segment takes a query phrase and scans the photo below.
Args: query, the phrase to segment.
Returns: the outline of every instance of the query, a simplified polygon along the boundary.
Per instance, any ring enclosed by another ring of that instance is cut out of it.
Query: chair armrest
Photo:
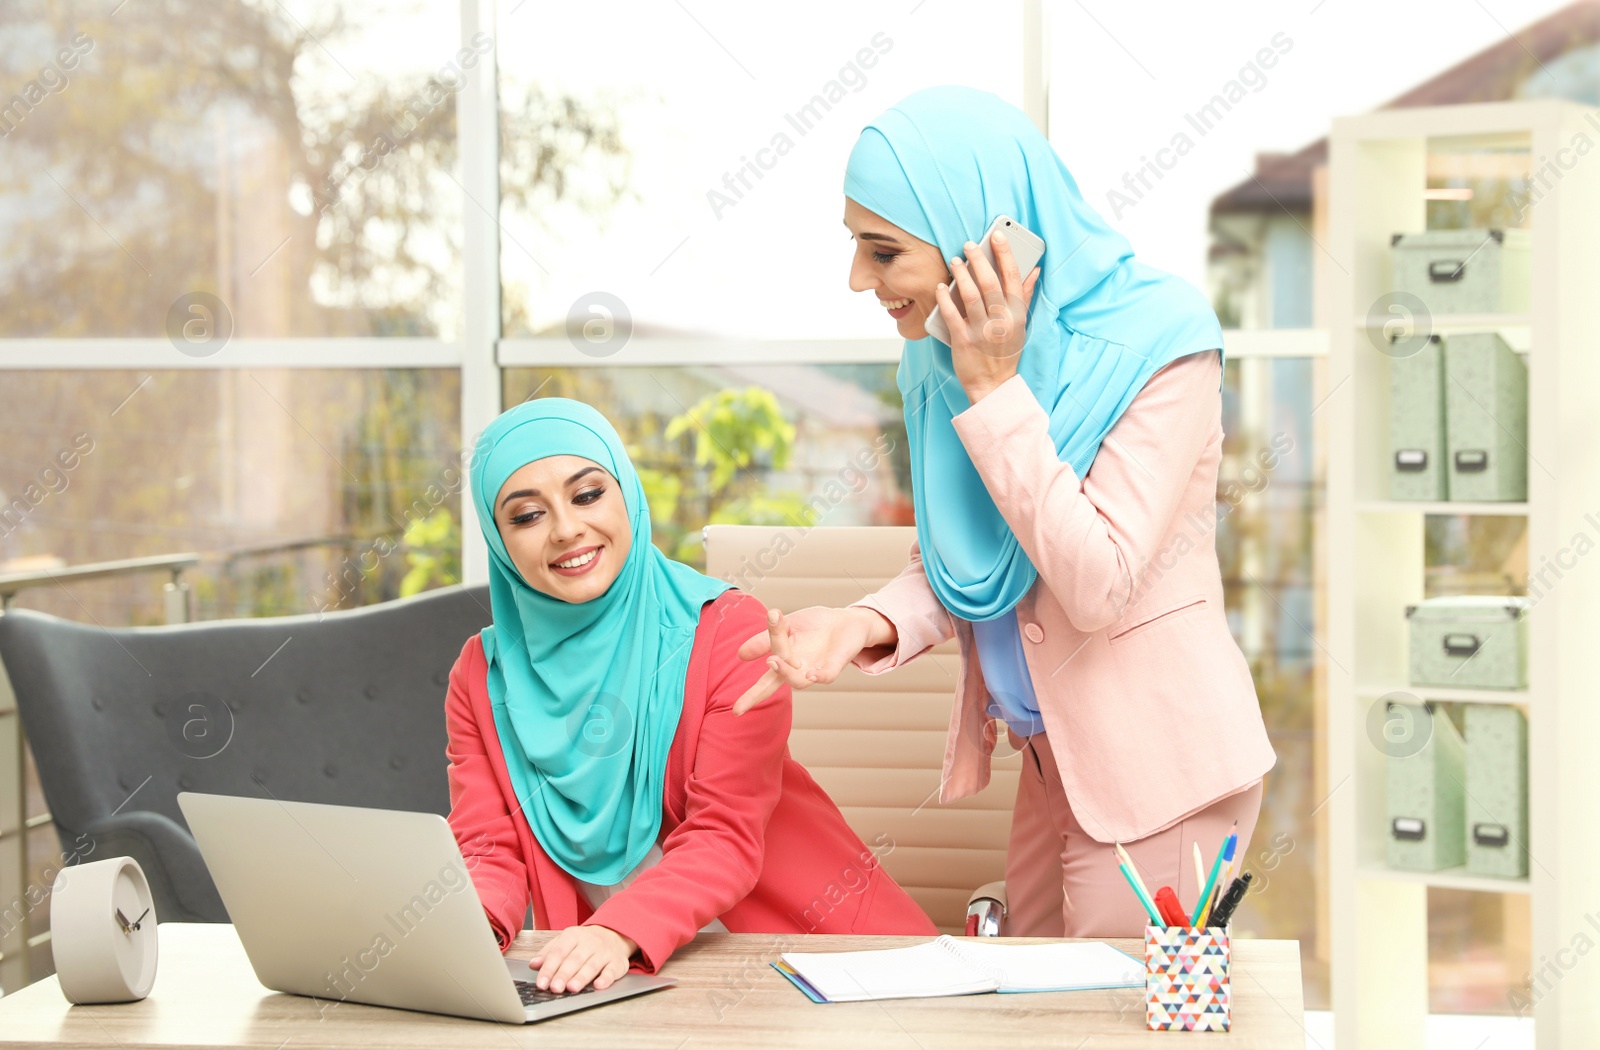
[[[994,881],[977,888],[970,897],[967,910],[965,932],[966,936],[1003,936],[1007,904],[1005,881]]]
[[[129,855],[138,862],[150,885],[158,921],[228,922],[228,915],[191,833],[170,818],[158,812],[135,810],[119,813],[92,822],[83,832],[94,844],[94,848],[80,857],[84,862]]]

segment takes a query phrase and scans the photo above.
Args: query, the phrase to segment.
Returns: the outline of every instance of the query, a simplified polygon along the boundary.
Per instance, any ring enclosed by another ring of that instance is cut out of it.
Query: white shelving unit
[[[1430,887],[1531,895],[1532,1008],[1538,1049],[1600,1046],[1600,927],[1600,845],[1600,525],[1600,465],[1600,111],[1556,100],[1383,111],[1334,121],[1330,146],[1330,317],[1355,319],[1331,331],[1329,383],[1346,386],[1330,398],[1328,474],[1328,758],[1332,990],[1339,1050],[1423,1047],[1427,1002],[1427,894]],[[1388,357],[1374,345],[1369,307],[1389,289],[1390,234],[1425,229],[1425,159],[1430,149],[1519,144],[1547,179],[1529,213],[1532,245],[1532,299],[1529,313],[1434,318],[1433,332],[1498,330],[1529,362],[1529,496],[1523,504],[1404,503],[1387,499]],[[1529,715],[1530,875],[1526,880],[1487,879],[1456,870],[1425,874],[1390,871],[1385,865],[1385,754],[1367,737],[1369,707],[1395,689],[1438,701],[1519,703]],[[1519,514],[1527,517],[1529,573],[1559,559],[1564,573],[1529,612],[1529,678],[1523,692],[1409,688],[1404,607],[1423,598],[1423,533],[1426,514]],[[1596,550],[1573,551],[1580,533]],[[1576,954],[1585,936],[1597,950]]]

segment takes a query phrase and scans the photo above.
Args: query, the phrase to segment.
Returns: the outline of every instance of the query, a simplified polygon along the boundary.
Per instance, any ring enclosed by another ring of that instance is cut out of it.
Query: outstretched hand
[[[835,608],[814,605],[786,617],[779,609],[768,610],[768,631],[751,636],[737,651],[741,660],[765,659],[769,670],[736,701],[732,709],[738,716],[764,700],[786,684],[797,690],[834,681],[846,666],[863,648],[894,643],[893,628],[889,621],[873,610],[861,607]]]

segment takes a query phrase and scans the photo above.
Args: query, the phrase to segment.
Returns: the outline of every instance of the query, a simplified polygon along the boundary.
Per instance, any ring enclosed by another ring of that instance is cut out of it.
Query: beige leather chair
[[[837,681],[796,693],[790,749],[832,797],[861,839],[881,856],[883,866],[945,932],[999,934],[1004,905],[1003,868],[1020,763],[1017,755],[997,759],[991,784],[979,794],[945,807],[937,798],[948,723],[961,665],[954,639],[891,673],[871,677],[848,665]],[[715,525],[705,528],[708,574],[728,581],[786,614],[811,605],[845,606],[877,589],[904,569],[915,534],[913,527],[778,527]]]

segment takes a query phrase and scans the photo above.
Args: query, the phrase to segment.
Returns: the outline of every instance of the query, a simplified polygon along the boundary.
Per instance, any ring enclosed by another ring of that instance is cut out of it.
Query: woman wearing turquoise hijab
[[[1124,844],[1150,888],[1171,884],[1192,910],[1200,889],[1185,877],[1196,840],[1209,861],[1236,823],[1242,859],[1258,815],[1263,777],[1274,762],[1248,667],[1228,628],[1213,533],[1221,445],[1222,332],[1205,298],[1188,283],[1136,261],[1129,243],[1086,204],[1063,161],[1023,112],[990,94],[957,86],[916,92],[869,123],[846,166],[844,223],[856,240],[850,288],[874,293],[906,341],[897,375],[910,445],[917,538],[908,567],[892,583],[845,609],[815,607],[777,616],[739,649],[745,659],[765,658],[769,671],[736,705],[742,713],[775,689],[832,681],[847,663],[881,674],[956,636],[964,658],[946,754],[940,801],[953,802],[985,787],[1002,722],[1011,747],[1023,753],[1006,868],[1008,934],[1052,936],[1139,936],[1147,916],[1116,867],[1114,845]],[[993,237],[994,268],[973,243],[1002,214],[1039,236],[1047,246],[1037,268],[1022,274],[1003,235]],[[929,335],[925,321],[936,306],[949,327],[949,344]]]
[[[470,471],[472,502],[491,554],[490,591],[493,624],[467,642],[452,672],[446,706],[452,826],[503,952],[532,908],[538,929],[559,931],[533,959],[538,986],[560,992],[605,987],[631,968],[652,972],[698,931],[933,934],[932,922],[886,874],[825,793],[787,753],[791,711],[787,689],[756,719],[733,718],[732,704],[762,672],[737,658],[737,645],[767,621],[757,599],[666,557],[654,545],[643,486],[616,432],[599,412],[580,402],[548,397],[524,403],[495,419],[477,443]]]

